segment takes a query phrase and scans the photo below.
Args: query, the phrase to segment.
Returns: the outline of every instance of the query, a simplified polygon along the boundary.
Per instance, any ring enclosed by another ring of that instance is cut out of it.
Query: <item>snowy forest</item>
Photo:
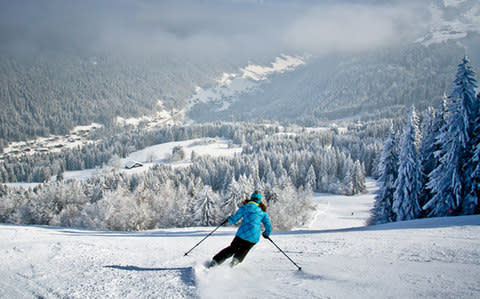
[[[58,152],[38,153],[26,153],[19,155],[6,155],[5,159],[0,159],[0,183],[25,182],[48,182],[54,175],[60,180],[64,171],[70,171],[97,168],[109,163],[117,157],[125,158],[131,152],[140,150],[152,145],[176,141],[190,140],[195,138],[218,137],[229,139],[232,143],[244,146],[244,153],[258,153],[269,152],[278,148],[287,147],[288,152],[305,150],[323,152],[328,147],[332,147],[352,157],[354,161],[359,160],[366,168],[367,175],[371,175],[375,167],[375,156],[388,128],[384,123],[369,122],[361,125],[350,123],[347,133],[340,134],[334,126],[329,130],[311,131],[299,130],[293,127],[285,129],[295,132],[295,138],[291,137],[264,139],[278,133],[284,128],[278,124],[270,125],[247,123],[216,123],[181,126],[170,126],[154,130],[145,130],[142,126],[131,130],[102,128],[92,133],[89,138],[97,141],[69,149],[65,148]],[[326,187],[318,190],[328,191]],[[322,149],[314,148],[322,145]]]
[[[412,107],[402,132],[396,132],[392,127],[381,154],[379,164],[379,180],[380,189],[377,195],[371,223],[382,223],[428,217],[480,214],[480,207],[478,199],[480,195],[480,95],[476,93],[476,79],[468,58],[465,56],[458,68],[451,92],[441,103],[437,109],[429,108],[420,126],[416,110]]]
[[[0,97],[3,106],[0,112],[0,151],[6,142],[56,134],[65,134],[77,125],[98,122],[108,126],[113,125],[117,116],[132,117],[164,109],[171,109],[175,105],[180,106],[180,99],[186,100],[194,88],[192,82],[199,84],[207,84],[206,77],[218,74],[218,65],[208,62],[203,63],[181,62],[161,56],[153,58],[147,57],[141,61],[119,58],[113,55],[74,55],[57,52],[45,54],[41,53],[20,58],[3,52],[0,61],[0,80],[7,88],[0,89]],[[162,97],[162,106],[159,105],[159,97]]]
[[[312,210],[311,196],[313,191],[352,195],[365,191],[365,176],[373,174],[377,157],[382,145],[380,137],[389,129],[387,125],[370,124],[354,125],[341,132],[336,127],[313,130],[298,127],[284,128],[280,126],[243,123],[227,124],[219,123],[176,127],[169,127],[151,131],[139,131],[132,135],[121,134],[93,147],[97,152],[90,147],[75,149],[72,154],[79,163],[72,163],[81,168],[87,165],[81,161],[93,161],[87,166],[92,167],[96,157],[114,158],[153,144],[203,137],[223,137],[243,146],[242,153],[232,158],[220,157],[197,156],[192,151],[191,164],[185,167],[175,167],[159,164],[140,174],[127,174],[120,172],[99,174],[85,181],[71,180],[62,180],[61,172],[55,176],[55,171],[69,168],[70,163],[66,150],[61,153],[30,156],[22,171],[40,169],[53,177],[52,181],[27,190],[3,187],[1,191],[0,221],[10,223],[58,225],[118,230],[142,230],[160,227],[214,225],[235,211],[241,202],[255,189],[262,190],[276,229],[288,229],[306,223]],[[16,172],[8,165],[20,165],[16,163],[4,163],[10,172]],[[50,170],[48,165],[58,165],[58,169]],[[42,164],[29,168],[36,161]]]

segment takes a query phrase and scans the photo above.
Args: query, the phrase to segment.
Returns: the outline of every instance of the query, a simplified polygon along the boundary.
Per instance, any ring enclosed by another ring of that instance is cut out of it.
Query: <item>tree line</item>
[[[480,213],[479,197],[480,193],[480,95],[475,93],[477,86],[474,72],[466,56],[458,66],[456,77],[452,85],[451,93],[445,97],[438,109],[431,108],[427,110],[420,125],[416,110],[412,107],[401,135],[392,128],[384,146],[379,163],[379,180],[380,188],[375,200],[375,205],[371,219],[371,223],[382,223],[428,217],[438,217],[456,215],[468,215]]]
[[[72,149],[65,148],[59,152],[24,154],[17,156],[9,156],[0,162],[0,182],[46,182],[54,176],[61,178],[64,171],[91,169],[105,165],[115,156],[124,158],[130,153],[152,145],[175,141],[180,141],[204,137],[214,137],[219,136],[231,139],[240,144],[247,139],[251,142],[255,140],[251,132],[244,132],[242,126],[218,124],[205,124],[203,125],[181,126],[171,126],[155,130],[146,130],[141,127],[133,129],[103,128],[96,131],[90,138],[97,141],[89,144],[78,146]],[[268,134],[269,128],[261,131]]]
[[[97,132],[91,138],[95,139],[100,136],[108,136],[94,143],[84,145],[71,149],[64,148],[59,152],[27,154],[6,157],[0,164],[0,182],[46,182],[54,177],[63,178],[63,172],[68,171],[100,168],[107,164],[115,157],[125,158],[130,153],[152,145],[175,141],[181,141],[206,137],[221,137],[229,139],[236,144],[254,145],[250,149],[247,145],[243,149],[245,153],[276,150],[271,141],[267,144],[257,143],[266,135],[272,135],[279,132],[279,126],[263,125],[258,125],[247,123],[220,123],[215,123],[184,126],[171,126],[154,130],[146,130],[138,128],[125,132],[116,132],[108,128],[98,130],[105,130],[109,132]],[[383,124],[377,125],[367,123],[359,127],[354,125],[348,129],[349,134],[339,134],[334,131],[314,134],[309,137],[298,136],[282,142],[289,152],[298,149],[311,147],[318,143],[326,148],[330,146],[347,155],[354,161],[358,160],[363,163],[367,175],[372,175],[375,167],[375,159],[380,147],[381,135],[385,130]],[[318,152],[327,150],[317,148]],[[281,139],[277,138],[275,142],[279,143]],[[312,141],[315,137],[319,140]],[[301,132],[297,134],[305,134]]]
[[[142,174],[128,174],[123,172],[105,173],[94,176],[85,181],[71,180],[55,180],[27,190],[6,187],[0,199],[0,220],[7,223],[41,224],[88,227],[97,229],[136,230],[176,226],[213,225],[233,212],[255,188],[262,191],[277,229],[288,229],[306,223],[313,209],[311,199],[312,191],[330,192],[344,194],[353,194],[365,191],[365,177],[370,170],[366,170],[365,165],[371,165],[382,144],[372,137],[358,138],[358,129],[339,134],[332,130],[314,131],[310,132],[300,129],[287,134],[279,126],[252,124],[219,124],[215,124],[161,129],[156,132],[174,139],[189,138],[197,134],[206,135],[229,136],[235,142],[243,142],[242,154],[232,157],[217,157],[192,155],[190,166],[173,168],[166,165],[158,164]],[[353,156],[363,157],[362,162]]]

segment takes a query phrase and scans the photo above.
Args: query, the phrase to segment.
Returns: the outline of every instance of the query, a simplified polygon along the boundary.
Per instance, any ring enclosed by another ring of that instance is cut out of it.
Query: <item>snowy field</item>
[[[191,164],[191,155],[193,151],[199,156],[205,156],[209,155],[214,157],[227,156],[231,157],[241,153],[242,148],[236,144],[229,147],[229,140],[222,138],[200,138],[190,140],[164,143],[148,147],[142,150],[137,151],[130,154],[125,158],[119,160],[116,169],[128,174],[140,173],[144,172],[149,168],[157,164],[167,164],[173,167],[184,166]],[[66,171],[64,174],[64,179],[87,179],[92,176],[104,172],[110,172],[112,167],[106,166],[104,168],[98,169],[89,169],[77,171]],[[185,154],[185,159],[178,161],[170,161],[168,157],[172,154],[172,149],[177,146],[182,147]],[[143,166],[138,168],[126,169],[124,166],[130,161],[142,162]]]
[[[199,138],[183,141],[169,142],[151,146],[146,148],[129,154],[126,158],[118,159],[115,166],[109,165],[93,169],[89,169],[74,171],[66,171],[62,174],[65,180],[73,179],[80,180],[86,180],[92,176],[115,172],[122,172],[126,174],[138,174],[144,172],[153,166],[159,164],[169,165],[173,167],[179,167],[186,166],[191,164],[191,155],[193,151],[198,156],[229,157],[233,157],[236,155],[240,155],[242,151],[242,147],[234,144],[230,144],[230,140],[223,138]],[[183,160],[175,161],[170,160],[172,149],[177,146],[182,147],[186,157]],[[7,186],[13,188],[33,188],[42,183],[32,183],[18,182],[16,183],[6,183]],[[138,168],[126,169],[125,166],[130,161],[140,162],[143,166]],[[56,180],[56,176],[52,176],[51,181]]]
[[[272,239],[304,270],[298,271],[268,240],[262,239],[249,254],[243,263],[232,269],[227,264],[208,270],[202,265],[232,240],[236,227],[223,227],[185,257],[185,253],[214,228],[205,227],[159,230],[130,233],[86,230],[56,227],[0,225],[0,298],[239,298],[480,298],[480,216],[471,216],[421,220],[368,227],[363,227],[373,199],[374,183],[368,181],[369,194],[350,197],[322,194],[314,196],[319,209],[308,226],[289,232],[274,232]]]

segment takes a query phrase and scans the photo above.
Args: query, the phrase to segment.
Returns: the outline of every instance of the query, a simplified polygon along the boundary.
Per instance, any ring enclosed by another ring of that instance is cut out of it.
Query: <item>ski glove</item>
[[[263,237],[268,239],[269,238],[269,234],[268,234],[265,232],[263,232],[262,235]]]

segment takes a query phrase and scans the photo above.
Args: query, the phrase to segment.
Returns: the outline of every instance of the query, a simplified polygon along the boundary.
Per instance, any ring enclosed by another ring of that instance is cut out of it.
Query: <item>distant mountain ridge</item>
[[[237,120],[259,119],[286,120],[307,124],[314,124],[320,120],[345,119],[357,119],[392,118],[414,105],[421,110],[429,106],[436,106],[444,94],[448,92],[453,79],[452,75],[460,58],[466,55],[471,57],[474,66],[480,66],[480,5],[479,1],[459,0],[437,0],[431,2],[428,11],[430,18],[423,34],[410,44],[350,55],[346,54],[331,54],[311,58],[303,65],[290,72],[274,74],[246,93],[239,94],[233,103],[228,99],[199,103],[189,111],[189,117],[197,121],[206,121],[210,119]],[[228,108],[224,103],[229,101]]]
[[[428,46],[435,43],[439,43],[451,40],[460,40],[472,35],[476,35],[480,34],[480,4],[478,1],[464,0],[441,0],[431,5],[430,8],[432,19],[427,33],[416,41]]]
[[[457,62],[466,53],[463,48],[454,43],[443,43],[427,46],[416,44],[403,48],[378,51],[370,53],[359,54],[355,57],[343,55],[332,55],[327,57],[311,58],[306,63],[289,72],[274,74],[267,80],[261,81],[256,88],[247,93],[239,94],[234,102],[226,98],[229,105],[225,107],[225,102],[218,99],[214,102],[202,102],[191,108],[188,116],[197,121],[208,121],[212,119],[232,120],[266,119],[282,121],[286,120],[312,124],[320,120],[327,120],[348,118],[367,119],[382,117],[395,117],[401,111],[413,105],[422,110],[439,102],[444,92],[448,91]]]
[[[235,50],[207,55],[199,50],[160,51],[163,42],[179,42],[170,46],[189,45],[188,34],[199,34],[195,29],[191,32],[173,21],[177,26],[172,38],[155,45],[148,44],[157,36],[149,32],[125,44],[124,36],[107,39],[120,52],[112,54],[90,37],[101,39],[92,23],[83,34],[75,35],[77,28],[72,24],[58,37],[57,27],[37,16],[29,23],[34,12],[31,4],[22,17],[26,23],[16,27],[15,15],[8,16],[9,10],[1,12],[5,25],[0,25],[0,105],[0,150],[8,142],[55,134],[65,134],[76,126],[97,122],[108,126],[114,124],[117,117],[128,118],[154,114],[160,110],[187,109],[186,118],[197,122],[221,120],[278,120],[312,124],[320,120],[351,118],[367,119],[403,115],[403,109],[413,104],[422,109],[439,101],[453,79],[451,75],[460,57],[466,54],[470,56],[474,66],[480,66],[480,4],[474,0],[433,0],[431,4],[429,25],[414,43],[404,46],[352,54],[340,53],[312,56],[308,54],[280,49],[276,53]],[[132,21],[138,31],[110,31],[108,26],[102,34],[119,33],[132,34],[165,29],[168,24],[157,24],[147,17],[145,22]],[[283,72],[269,71],[256,78],[246,76],[252,67],[274,68],[275,56],[288,65]],[[132,18],[131,10],[138,7],[133,4],[111,12]],[[88,15],[95,3],[89,3],[80,14],[75,17],[75,26],[84,21],[82,13]],[[107,4],[101,13],[96,12],[92,20],[97,22],[110,12]],[[5,1],[0,4],[5,9],[7,5],[20,6],[16,11],[23,12],[21,3],[10,3]],[[49,1],[49,13],[64,13]],[[37,23],[46,30],[54,28],[55,32],[44,32],[34,27]],[[228,37],[228,32],[220,31],[222,40]],[[22,33],[34,41],[23,40]],[[211,97],[206,102],[199,94]],[[179,33],[179,29],[186,30],[185,36]],[[63,14],[58,20],[65,21]]]

